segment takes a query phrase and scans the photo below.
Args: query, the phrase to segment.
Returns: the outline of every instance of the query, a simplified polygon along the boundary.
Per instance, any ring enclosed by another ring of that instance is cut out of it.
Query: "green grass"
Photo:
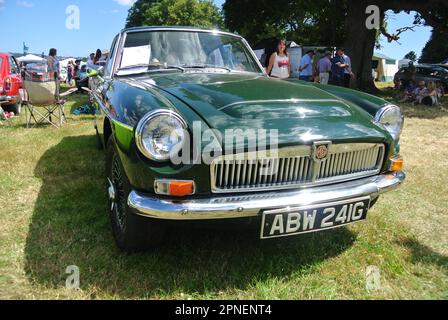
[[[25,129],[23,116],[0,127],[0,298],[45,299],[287,299],[448,299],[448,183],[448,105],[430,108],[420,106],[402,105],[406,116],[406,124],[402,140],[402,152],[406,160],[407,181],[403,188],[382,197],[365,222],[337,230],[272,241],[259,241],[257,231],[179,228],[173,232],[164,247],[154,252],[132,255],[121,254],[114,245],[108,219],[104,175],[104,154],[97,150],[91,116],[69,116],[69,123],[60,130],[46,126],[34,129]],[[80,268],[81,290],[65,290],[65,268],[73,264]],[[375,291],[366,291],[366,268],[372,264],[381,270],[381,288]],[[75,96],[67,105],[67,112],[87,102],[85,96]],[[383,88],[383,96],[395,101],[400,98],[393,91]]]

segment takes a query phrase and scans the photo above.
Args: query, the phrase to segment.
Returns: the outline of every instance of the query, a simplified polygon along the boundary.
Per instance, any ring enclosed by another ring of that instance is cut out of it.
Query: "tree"
[[[411,51],[405,55],[404,58],[405,59],[407,59],[413,62],[416,62],[417,60],[417,56],[415,52],[416,51]]]
[[[129,27],[148,25],[161,26],[159,25],[180,26],[189,26],[209,28],[222,27],[223,21],[220,11],[211,1],[203,0],[137,0],[129,11],[126,26]]]
[[[343,36],[345,16],[339,13],[339,10],[345,10],[345,0],[334,0],[329,2],[328,0],[298,0],[294,1],[286,0],[227,0],[223,7],[226,26],[232,31],[240,33],[252,44],[254,44],[261,40],[275,37],[286,38],[304,45],[342,45],[344,40]]]
[[[352,56],[352,68],[357,77],[354,86],[365,91],[376,92],[377,90],[373,81],[371,69],[371,61],[375,44],[375,30],[368,30],[365,25],[366,17],[366,8],[370,5],[376,5],[380,10],[380,19],[382,23],[385,18],[385,13],[390,10],[396,13],[403,11],[410,13],[412,11],[416,11],[414,25],[424,24],[432,26],[438,29],[448,29],[448,3],[444,0],[429,0],[425,1],[417,0],[358,0],[356,1],[350,1],[345,22],[347,38],[345,46],[347,50]],[[383,27],[382,33],[390,41],[395,41],[399,40],[399,36],[403,29],[397,31],[396,34],[389,34]]]
[[[444,31],[445,30],[434,29],[432,33],[431,37],[424,48],[423,48],[421,56],[418,63],[438,63],[446,61],[448,57],[448,41],[447,43],[448,32]]]
[[[336,46],[343,45],[352,61],[352,69],[357,77],[353,83],[353,87],[367,91],[373,92],[377,90],[373,81],[371,66],[372,57],[380,33],[390,42],[399,40],[401,34],[419,25],[429,25],[435,28],[448,30],[448,2],[444,0],[316,0],[280,0],[276,1],[258,0],[227,0],[224,5],[225,21],[228,28],[232,31],[237,31],[252,41],[271,34],[287,35],[290,40],[297,40],[302,44],[317,44],[325,46]],[[387,13],[390,9],[395,13],[404,11],[409,13],[413,11],[417,12],[413,26],[405,26],[393,32],[387,30]],[[369,16],[365,9],[372,5],[376,6],[378,15],[375,28],[366,28],[366,22]]]

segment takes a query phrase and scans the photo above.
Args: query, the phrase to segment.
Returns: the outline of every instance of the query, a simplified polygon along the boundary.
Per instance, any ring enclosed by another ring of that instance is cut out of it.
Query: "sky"
[[[49,48],[54,47],[58,49],[58,55],[81,57],[86,56],[97,49],[108,49],[114,37],[124,26],[128,10],[135,0],[0,0],[0,52],[23,52],[23,41],[32,53],[48,53]],[[412,50],[419,56],[423,47],[430,37],[431,31],[430,27],[419,27],[415,32],[409,31],[402,35],[400,43],[388,43],[384,39],[382,43],[383,47],[380,52],[392,58],[401,59],[407,53]],[[393,16],[389,19],[389,30],[393,31],[400,27],[412,25],[413,18],[412,14],[401,13]],[[214,0],[215,4],[221,7],[225,0]],[[79,8],[79,27],[76,22],[77,10]]]

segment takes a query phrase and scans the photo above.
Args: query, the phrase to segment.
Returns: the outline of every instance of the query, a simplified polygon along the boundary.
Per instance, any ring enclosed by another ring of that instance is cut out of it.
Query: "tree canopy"
[[[226,26],[232,31],[236,31],[243,35],[249,42],[253,44],[261,40],[274,37],[280,37],[295,41],[302,44],[311,45],[341,45],[344,41],[345,37],[343,31],[345,16],[338,11],[340,10],[345,11],[345,1],[341,0],[327,1],[329,0],[279,0],[275,1],[269,0],[227,0],[223,7]]]
[[[405,59],[407,59],[413,62],[416,62],[417,60],[417,53],[416,55],[415,51],[411,51],[405,55],[404,58]]]
[[[126,27],[132,27],[148,25],[192,26],[197,27],[212,28],[216,27],[219,28],[223,26],[223,18],[218,8],[214,5],[212,1],[202,0],[137,0],[130,9],[127,20]]]
[[[448,58],[448,31],[438,29],[434,29],[431,37],[424,48],[423,48],[421,56],[419,60],[420,63],[438,63],[446,61]]]

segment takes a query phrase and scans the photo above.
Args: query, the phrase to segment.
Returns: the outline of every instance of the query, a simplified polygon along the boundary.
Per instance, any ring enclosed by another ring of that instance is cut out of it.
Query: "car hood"
[[[314,141],[329,140],[335,142],[353,141],[374,142],[385,141],[387,137],[387,132],[375,124],[371,116],[362,109],[320,89],[302,82],[289,82],[254,74],[200,73],[151,74],[151,78],[145,77],[136,80],[147,85],[155,86],[180,100],[194,110],[212,129],[216,129],[223,135],[227,129],[254,129],[277,130],[280,145],[310,144]]]

